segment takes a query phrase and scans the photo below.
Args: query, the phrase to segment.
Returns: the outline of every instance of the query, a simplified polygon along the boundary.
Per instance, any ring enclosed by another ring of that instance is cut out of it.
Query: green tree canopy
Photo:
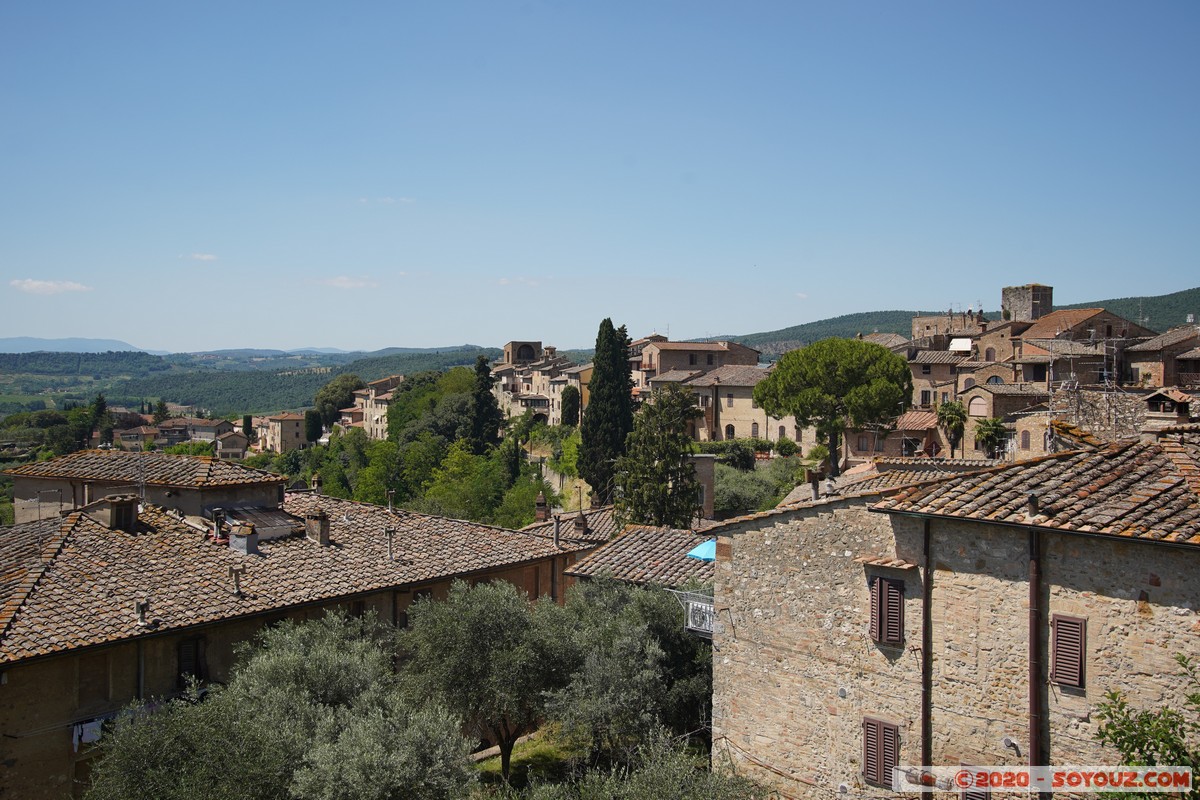
[[[1008,430],[1001,418],[980,418],[975,422],[974,433],[976,441],[986,452],[989,458],[995,458],[999,449],[1008,437]]]
[[[628,436],[626,454],[617,459],[616,483],[619,488],[616,500],[617,515],[626,522],[681,528],[688,528],[702,509],[700,488],[690,456],[693,451],[693,439],[688,435],[689,423],[700,414],[692,392],[679,384],[670,384],[655,391],[649,401],[642,406],[635,419],[633,431]]]
[[[610,318],[605,318],[600,325],[595,346],[593,373],[589,385],[589,404],[583,415],[578,462],[579,475],[590,485],[602,505],[611,502],[615,488],[614,481],[616,460],[625,453],[626,438],[633,428],[632,381],[628,354],[629,342],[625,327],[615,328]]]
[[[330,427],[339,419],[341,409],[353,405],[354,392],[365,387],[365,384],[358,375],[351,373],[344,373],[336,377],[317,391],[314,400],[315,409],[319,413],[322,424],[326,427]]]
[[[305,438],[308,443],[315,443],[320,439],[323,432],[323,426],[321,414],[317,411],[313,409],[305,410],[304,417],[304,422]]]
[[[960,442],[964,431],[967,418],[966,410],[960,401],[949,401],[939,405],[936,412],[938,425],[945,431],[951,448],[950,456],[953,457],[954,449]]]
[[[454,583],[446,601],[420,600],[409,609],[411,627],[402,634],[401,647],[404,657],[402,678],[414,698],[440,700],[474,735],[494,741],[500,748],[503,776],[509,777],[512,748],[519,737],[534,730],[543,713],[546,692],[566,685],[573,663],[561,619],[561,609],[553,603],[532,603],[508,582],[486,583],[470,588],[460,581]]]
[[[910,369],[904,359],[882,346],[865,340],[832,338],[784,354],[767,378],[754,387],[754,400],[769,414],[776,417],[794,415],[800,427],[815,426],[818,434],[828,442],[831,472],[838,475],[841,433],[848,427],[856,429],[894,419],[908,406],[912,394]]]
[[[331,615],[302,623],[287,621],[263,631],[252,646],[243,648],[228,687],[213,687],[202,702],[197,693],[119,718],[112,735],[103,737],[89,800],[189,800],[200,797],[276,800],[290,799],[455,800],[464,796],[474,776],[469,759],[470,744],[462,737],[456,720],[434,702],[403,703],[392,667],[394,647],[390,632],[372,617],[357,620]]]
[[[477,455],[482,455],[499,441],[500,431],[504,419],[492,390],[494,382],[487,356],[481,355],[476,360],[469,407],[470,421],[469,441],[473,452]]]
[[[568,385],[563,388],[560,394],[561,412],[561,424],[574,426],[579,423],[580,403],[581,399],[579,390],[574,385]]]

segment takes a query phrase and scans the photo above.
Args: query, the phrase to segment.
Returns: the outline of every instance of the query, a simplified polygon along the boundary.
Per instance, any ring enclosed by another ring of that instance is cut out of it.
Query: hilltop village
[[[703,736],[713,770],[748,778],[762,797],[899,796],[892,770],[907,765],[1118,764],[1123,755],[1100,738],[1098,709],[1112,690],[1137,709],[1185,708],[1189,690],[1176,658],[1200,656],[1200,423],[1192,418],[1194,392],[1200,392],[1200,327],[1193,320],[1160,333],[1101,308],[1054,309],[1052,286],[1004,287],[998,319],[971,310],[913,317],[911,335],[865,333],[852,342],[902,371],[900,400],[864,424],[842,416],[832,433],[804,408],[769,392],[787,366],[733,341],[677,342],[656,333],[622,340],[620,401],[638,409],[628,442],[650,428],[649,411],[681,398],[687,412],[658,438],[681,437],[680,471],[656,488],[663,495],[695,482],[687,513],[665,524],[642,517],[630,478],[617,475],[608,486],[588,484],[584,455],[571,492],[548,481],[563,452],[539,456],[516,429],[579,427],[586,450],[588,417],[609,413],[611,360],[576,364],[540,341],[511,341],[496,360],[478,364],[464,419],[484,419],[483,430],[464,434],[463,463],[516,441],[514,475],[531,475],[527,524],[509,526],[404,507],[389,488],[376,503],[334,495],[329,475],[287,476],[255,465],[252,459],[303,451],[359,430],[368,443],[396,442],[388,415],[414,377],[393,375],[350,390],[327,424],[294,410],[237,422],[185,416],[142,419],[72,453],[12,467],[14,523],[0,534],[0,797],[81,797],[122,710],[231,680],[239,646],[282,620],[315,619],[329,610],[407,630],[415,604],[447,601],[457,585],[511,584],[525,599],[563,605],[573,588],[614,580],[677,600],[679,630],[703,647],[708,678]],[[785,462],[796,467],[773,507],[718,513],[719,473],[736,442],[748,448],[751,474]],[[188,443],[209,447],[207,457],[163,452]],[[609,460],[618,471],[637,457],[632,449]]]

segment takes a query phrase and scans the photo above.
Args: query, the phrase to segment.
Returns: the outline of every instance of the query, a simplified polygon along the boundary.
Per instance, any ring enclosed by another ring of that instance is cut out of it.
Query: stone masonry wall
[[[867,715],[900,725],[900,764],[920,764],[922,570],[864,566],[855,557],[886,556],[922,564],[922,520],[867,512],[873,498],[840,500],[737,524],[719,552],[716,576],[717,628],[714,635],[714,757],[777,789],[784,798],[827,796],[846,783],[849,797],[891,794],[861,778],[862,718]],[[1096,743],[1096,707],[1109,689],[1123,690],[1138,709],[1182,704],[1183,692],[1174,653],[1200,656],[1200,552],[1153,544],[1045,533],[1043,539],[1042,645],[1048,734],[1043,742],[1054,764],[1116,764],[1117,755]],[[934,764],[1024,764],[1028,758],[1028,543],[1026,530],[974,522],[932,520],[933,756]],[[1085,688],[1076,690],[1049,683],[1050,619],[1055,614],[1086,618]],[[884,648],[869,639],[869,576],[875,573],[905,581],[904,648]],[[1005,736],[1019,744],[1020,755],[1000,743]]]

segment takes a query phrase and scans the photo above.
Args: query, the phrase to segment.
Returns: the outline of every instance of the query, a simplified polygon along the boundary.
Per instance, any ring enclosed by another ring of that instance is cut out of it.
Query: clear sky
[[[146,349],[439,346],[535,339],[564,348],[592,346],[599,321],[608,316],[637,336],[656,330],[677,339],[767,331],[857,310],[999,306],[1002,285],[1049,282],[1059,303],[1175,291],[1200,285],[1200,9],[1197,0],[1008,2],[646,0],[349,2],[55,2],[8,0],[0,4],[0,336],[117,338]]]

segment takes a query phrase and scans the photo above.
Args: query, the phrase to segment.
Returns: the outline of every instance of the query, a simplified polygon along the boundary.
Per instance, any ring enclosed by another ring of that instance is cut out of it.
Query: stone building
[[[1155,441],[1072,451],[895,489],[842,494],[730,521],[709,531],[718,536],[715,588],[713,736],[715,763],[729,764],[769,786],[783,798],[891,795],[891,767],[900,765],[1117,764],[1119,755],[1096,742],[1096,707],[1110,689],[1123,690],[1133,708],[1182,707],[1184,689],[1174,655],[1200,655],[1200,426],[1170,428]]]
[[[147,452],[129,452],[117,450],[91,450],[77,452],[46,461],[29,463],[4,471],[13,479],[15,522],[20,523],[46,518],[87,505],[109,494],[135,494],[141,500],[186,514],[198,515],[208,513],[214,508],[279,507],[286,478],[281,475],[212,458]]]
[[[237,643],[249,640],[264,626],[283,619],[306,619],[334,609],[356,614],[374,612],[382,621],[404,626],[408,605],[420,596],[444,597],[454,579],[511,582],[530,596],[561,598],[568,581],[563,571],[608,536],[585,525],[552,536],[540,531],[517,531],[345,501],[305,492],[288,494],[275,520],[259,525],[181,516],[127,495],[111,495],[66,515],[4,529],[0,558],[0,774],[0,797],[45,800],[82,795],[95,753],[91,743],[105,734],[104,723],[130,704],[178,695],[190,677],[205,683],[227,680]]]
[[[306,448],[310,444],[305,437],[304,424],[304,415],[292,412],[285,412],[266,418],[266,429],[260,439],[264,451],[283,453]]]
[[[1148,387],[1163,387],[1176,386],[1200,388],[1200,368],[1196,364],[1200,359],[1200,326],[1192,324],[1174,328],[1147,341],[1126,348],[1129,383]]]

